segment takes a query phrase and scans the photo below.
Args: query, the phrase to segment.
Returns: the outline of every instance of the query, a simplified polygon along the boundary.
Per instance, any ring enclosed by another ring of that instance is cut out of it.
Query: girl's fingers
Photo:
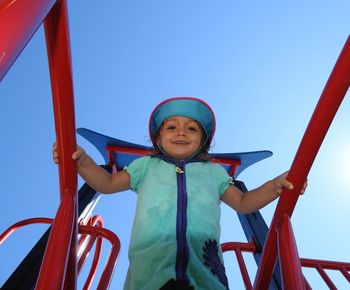
[[[76,160],[83,156],[82,152],[78,150],[77,151],[73,153],[72,158],[74,160]]]
[[[290,190],[292,190],[294,187],[292,183],[291,183],[287,180],[285,180],[285,185],[284,186]]]
[[[57,144],[55,143],[53,143],[53,160],[55,164],[58,164],[59,162],[58,154],[57,149]]]

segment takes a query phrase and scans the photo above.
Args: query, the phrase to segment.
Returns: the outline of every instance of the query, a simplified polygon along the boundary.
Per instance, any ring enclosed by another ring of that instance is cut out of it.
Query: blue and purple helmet
[[[156,106],[151,114],[149,122],[149,132],[152,143],[156,146],[155,137],[157,132],[160,127],[165,120],[170,117],[177,116],[184,116],[196,120],[201,126],[203,130],[206,135],[206,141],[203,143],[208,146],[211,144],[215,131],[216,124],[214,112],[207,103],[199,99],[191,97],[176,97],[165,100]]]

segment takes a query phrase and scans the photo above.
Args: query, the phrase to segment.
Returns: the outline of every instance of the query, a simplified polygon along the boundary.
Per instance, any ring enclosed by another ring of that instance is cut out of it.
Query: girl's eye
[[[167,125],[167,130],[174,130],[177,128],[173,125],[169,125],[168,127]]]
[[[195,127],[188,127],[189,132],[190,131],[196,132],[199,130]]]

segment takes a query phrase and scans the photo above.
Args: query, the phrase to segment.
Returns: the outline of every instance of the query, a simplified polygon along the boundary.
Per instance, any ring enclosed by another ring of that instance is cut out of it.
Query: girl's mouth
[[[190,144],[188,142],[184,141],[175,141],[171,143],[181,145],[185,145]]]

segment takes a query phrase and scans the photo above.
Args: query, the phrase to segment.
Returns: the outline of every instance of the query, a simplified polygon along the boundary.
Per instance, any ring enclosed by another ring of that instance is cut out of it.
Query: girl
[[[102,193],[111,193],[131,189],[137,193],[137,206],[129,249],[129,259],[130,263],[124,289],[129,290],[187,289],[210,290],[229,289],[220,246],[220,202],[222,201],[237,211],[243,213],[255,212],[278,197],[284,187],[292,189],[293,185],[286,180],[287,172],[271,180],[254,190],[243,193],[233,185],[233,180],[221,166],[210,162],[208,151],[215,132],[215,117],[211,108],[203,100],[187,97],[167,99],[156,107],[150,116],[149,125],[150,137],[157,153],[153,156],[142,157],[131,163],[125,170],[110,174],[99,166],[79,147],[72,157],[77,161],[79,175],[95,190]],[[54,162],[58,163],[58,152],[55,144],[53,154]]]

